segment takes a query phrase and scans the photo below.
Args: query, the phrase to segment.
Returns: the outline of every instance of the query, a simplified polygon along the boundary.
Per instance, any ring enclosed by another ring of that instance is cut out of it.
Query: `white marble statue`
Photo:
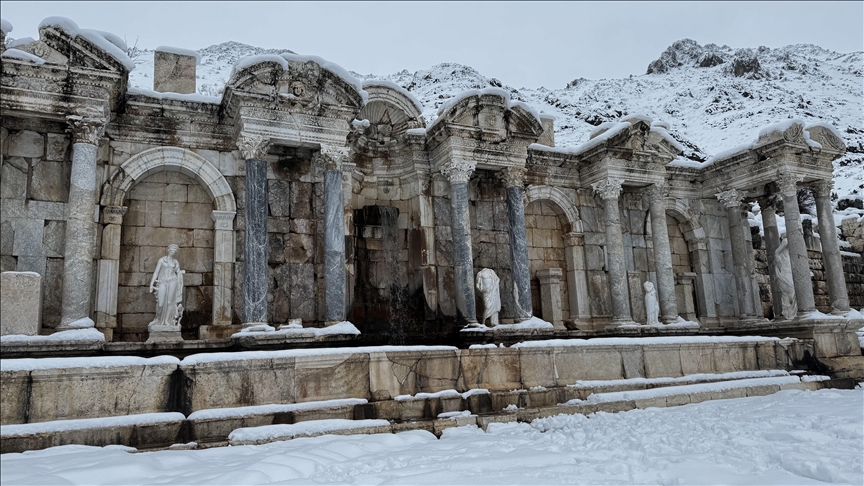
[[[659,307],[655,289],[653,283],[649,281],[645,281],[643,285],[645,293],[646,323],[649,326],[656,326],[660,325],[659,318]]]
[[[184,287],[183,276],[185,271],[180,269],[179,263],[174,256],[177,252],[179,247],[175,244],[170,244],[167,250],[167,255],[159,259],[150,284],[150,293],[156,292],[157,303],[155,319],[149,323],[148,328],[169,326],[179,327],[183,311],[182,300]]]
[[[477,273],[476,280],[476,288],[482,297],[484,308],[483,315],[480,324],[485,325],[488,318],[493,327],[499,324],[498,315],[501,309],[501,302],[499,290],[500,279],[492,269],[484,268]]]
[[[785,234],[781,235],[780,243],[776,251],[774,260],[775,264],[779,287],[782,294],[781,300],[782,316],[787,319],[793,319],[797,314],[797,304],[795,294],[794,283],[792,275],[791,262],[788,246],[788,241]]]

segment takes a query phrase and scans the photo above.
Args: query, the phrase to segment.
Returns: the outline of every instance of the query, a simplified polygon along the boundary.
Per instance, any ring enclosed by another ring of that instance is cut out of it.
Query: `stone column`
[[[797,196],[797,184],[804,178],[787,172],[779,174],[778,183],[783,200],[789,252],[792,270],[792,274],[799,314],[812,312],[816,310],[808,257],[801,224]]]
[[[771,197],[759,198],[764,232],[764,239],[767,257],[770,285],[772,296],[772,306],[775,319],[783,319],[783,314],[782,303],[783,299],[782,295],[783,291],[779,283],[779,275],[776,263],[776,253],[780,243],[779,232],[777,225],[775,206]]]
[[[559,268],[550,268],[543,270],[538,270],[537,275],[540,284],[541,302],[542,318],[557,327],[562,327],[563,323],[562,306],[560,287],[560,282],[562,275],[562,270]]]
[[[825,273],[833,314],[841,314],[850,311],[848,294],[843,270],[842,257],[840,253],[836,228],[834,224],[833,211],[830,196],[833,185],[833,180],[822,180],[813,185],[815,195],[819,230],[822,252],[822,256]]]
[[[97,290],[95,316],[96,325],[106,336],[106,340],[111,340],[116,323],[118,286],[122,220],[127,210],[126,206],[105,206],[102,212],[102,220],[105,225],[102,232],[101,256],[99,262],[97,272]]]
[[[96,159],[99,140],[104,132],[105,118],[94,110],[82,115],[75,115],[67,117],[73,141],[72,160],[65,237],[64,273],[62,291],[62,301],[61,322],[57,330],[70,329],[69,324],[77,320],[90,317],[90,305],[92,300],[93,278],[93,262],[96,243],[96,229],[94,220],[96,199]]]
[[[214,210],[211,214],[214,224],[214,255],[212,315],[211,324],[215,326],[231,326],[232,318],[233,286],[235,254],[234,221],[236,213],[231,211],[222,211]]]
[[[344,203],[342,176],[342,164],[345,155],[338,153],[318,155],[323,159],[318,163],[323,164],[325,169],[324,178],[324,195],[325,217],[324,244],[324,264],[325,298],[326,305],[325,318],[327,324],[331,325],[345,320],[346,314],[346,279]]]
[[[646,196],[649,202],[649,210],[651,218],[652,239],[656,273],[657,291],[660,310],[660,321],[667,324],[676,322],[679,314],[677,304],[675,290],[675,278],[672,263],[672,258],[666,218],[666,208],[665,197],[668,189],[665,184],[654,184],[646,189]]]
[[[515,320],[520,321],[531,318],[532,310],[528,249],[525,222],[524,183],[525,168],[504,168],[499,175],[506,188],[509,231],[509,247],[513,285],[513,292],[516,311]]]
[[[245,187],[245,237],[244,260],[244,317],[243,328],[266,323],[268,312],[267,296],[269,279],[267,225],[268,213],[267,182],[267,163],[263,160],[269,147],[269,139],[262,136],[241,133],[237,145],[246,162]]]
[[[610,287],[613,319],[613,323],[619,323],[632,322],[626,266],[624,256],[623,239],[620,220],[620,212],[618,203],[623,181],[618,179],[608,179],[593,184],[592,188],[603,198],[604,209],[606,248],[608,263],[608,278]]]
[[[756,312],[753,306],[751,280],[748,270],[747,259],[751,257],[751,253],[748,249],[742,224],[742,208],[743,196],[736,190],[732,189],[715,195],[727,209],[727,217],[730,234],[730,242],[732,251],[737,300],[739,307],[739,314],[743,317],[756,317]]]
[[[469,324],[476,324],[476,306],[475,302],[472,245],[467,187],[467,183],[476,166],[476,162],[458,161],[452,161],[441,168],[441,173],[450,181],[451,199],[451,227],[453,255],[455,295],[456,299],[457,318],[462,318]]]
[[[584,246],[584,234],[572,232],[564,235],[565,252],[564,250],[567,275],[568,295],[570,306],[570,320],[590,319],[589,293],[587,281]]]

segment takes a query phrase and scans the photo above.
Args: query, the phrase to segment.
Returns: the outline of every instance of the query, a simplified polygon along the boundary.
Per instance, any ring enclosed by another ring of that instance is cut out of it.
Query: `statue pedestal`
[[[149,336],[146,342],[148,343],[157,342],[171,342],[182,341],[181,330],[180,326],[167,326],[152,325],[148,326]]]

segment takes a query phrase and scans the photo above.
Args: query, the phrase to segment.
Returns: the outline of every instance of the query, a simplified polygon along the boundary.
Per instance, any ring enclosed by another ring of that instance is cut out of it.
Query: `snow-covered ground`
[[[706,402],[674,408],[637,410],[614,414],[562,415],[528,423],[491,424],[487,433],[473,426],[447,429],[440,440],[425,431],[373,435],[325,436],[254,446],[242,446],[200,450],[176,450],[132,454],[122,447],[65,446],[46,450],[0,456],[0,483],[5,484],[524,484],[864,484],[864,390],[787,391],[768,396]]]

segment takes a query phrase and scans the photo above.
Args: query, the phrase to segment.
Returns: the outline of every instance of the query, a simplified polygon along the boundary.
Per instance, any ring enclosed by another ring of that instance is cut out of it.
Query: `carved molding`
[[[524,181],[526,172],[525,168],[513,167],[502,168],[498,173],[498,177],[507,188],[514,187],[522,188],[524,185]]]
[[[103,209],[103,215],[102,219],[104,224],[122,224],[122,220],[128,208],[125,206],[104,206]]]
[[[789,172],[782,172],[778,174],[777,183],[781,194],[785,196],[793,196],[797,194],[798,184],[803,180],[803,176]]]
[[[453,160],[442,166],[440,170],[442,175],[443,175],[448,179],[451,184],[455,183],[466,182],[469,180],[476,167],[476,162],[460,160]]]
[[[241,133],[237,141],[237,146],[245,160],[256,159],[263,159],[267,153],[270,143],[269,137],[265,137],[260,135]]]
[[[834,186],[833,180],[829,179],[819,180],[811,184],[811,188],[812,188],[816,197],[830,197]]]
[[[215,210],[211,212],[211,217],[214,221],[216,230],[233,230],[233,221],[236,215],[236,212],[230,211],[223,211]]]
[[[613,178],[609,178],[592,184],[593,190],[600,195],[602,199],[606,200],[611,199],[618,199],[622,191],[623,180]]]
[[[642,192],[646,200],[649,204],[655,202],[662,201],[668,194],[669,190],[669,186],[664,181],[647,186]]]
[[[72,143],[84,143],[97,146],[104,132],[106,120],[100,109],[93,107],[84,107],[77,110],[77,114],[67,116],[66,120],[69,125],[68,131],[72,134]]]
[[[715,196],[725,207],[730,208],[735,208],[740,206],[743,202],[744,196],[736,190],[732,188],[732,190],[725,191],[715,194]]]

